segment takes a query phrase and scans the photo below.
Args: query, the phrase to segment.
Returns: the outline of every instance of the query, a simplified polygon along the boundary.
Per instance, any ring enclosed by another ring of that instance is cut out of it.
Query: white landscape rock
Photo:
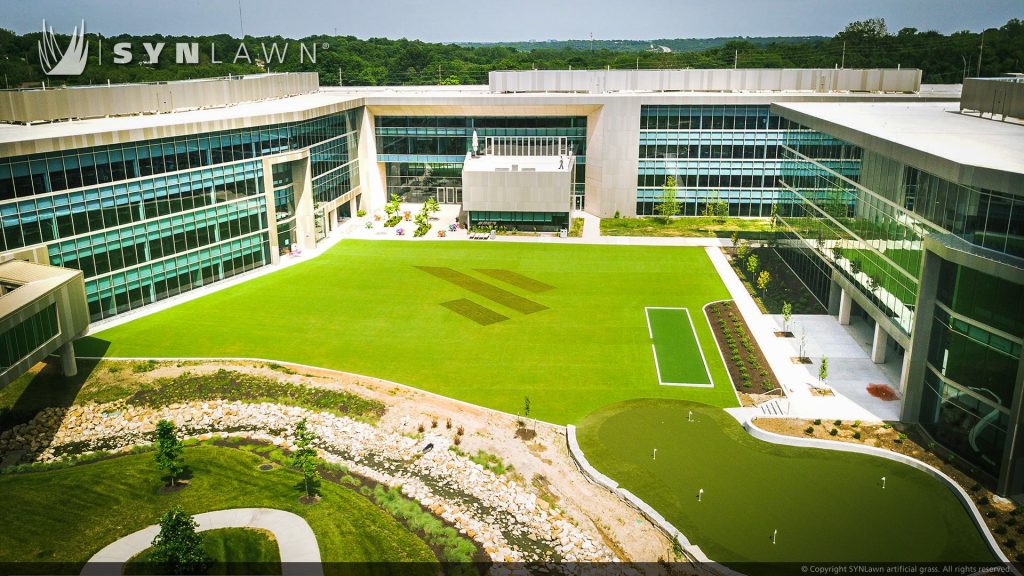
[[[156,422],[164,418],[175,422],[182,435],[206,439],[224,430],[291,449],[295,423],[306,417],[310,430],[316,434],[324,460],[344,465],[354,473],[387,486],[399,486],[403,494],[415,500],[479,544],[493,560],[510,562],[562,560],[588,562],[613,562],[619,560],[603,542],[595,542],[527,488],[448,449],[449,439],[438,436],[418,440],[342,416],[290,406],[220,401],[178,403],[159,408],[140,407],[120,402],[45,409],[29,422],[0,433],[0,456],[25,451],[22,460],[46,462],[65,454],[101,449],[119,451],[151,442]],[[421,452],[428,441],[435,445],[430,452]]]

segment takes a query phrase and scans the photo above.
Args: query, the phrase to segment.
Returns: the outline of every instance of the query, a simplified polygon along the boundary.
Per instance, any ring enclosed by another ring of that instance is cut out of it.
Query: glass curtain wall
[[[472,148],[472,135],[475,129],[482,148],[486,137],[565,137],[576,156],[576,173],[574,183],[575,204],[582,207],[585,186],[586,138],[586,117],[401,117],[379,116],[375,118],[378,149],[378,160],[386,164],[386,184],[389,197],[394,194],[411,202],[421,202],[431,197],[436,197],[440,188],[447,193],[453,188],[461,191],[461,172],[465,155]]]
[[[653,215],[664,194],[663,187],[670,176],[675,178],[681,216],[703,215],[709,203],[723,200],[727,202],[731,216],[769,216],[773,204],[780,203],[779,210],[785,210],[786,198],[780,195],[781,149],[782,145],[803,146],[810,155],[843,175],[856,179],[859,169],[859,150],[843,142],[805,128],[771,113],[768,105],[733,105],[701,106],[650,105],[641,107],[639,157],[637,191],[637,215]]]

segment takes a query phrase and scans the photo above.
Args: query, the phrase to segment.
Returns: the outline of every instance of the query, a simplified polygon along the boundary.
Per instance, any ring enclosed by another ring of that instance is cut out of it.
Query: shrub
[[[1003,535],[1007,534],[1008,530],[1006,526],[999,526],[994,529],[995,533],[999,535]]]
[[[457,446],[461,444],[461,438],[463,437],[456,435],[453,439],[453,443],[456,447]]]
[[[996,517],[996,512],[991,510],[989,512],[988,510],[985,514],[986,517],[991,519]]]
[[[357,217],[362,217],[366,216],[367,212],[363,209],[359,209],[358,211],[357,209]]]
[[[814,429],[812,426],[808,426],[804,431],[806,435],[813,435],[814,431]]]
[[[1011,517],[1007,519],[1005,523],[1006,523],[1007,526],[1015,526],[1019,523],[1018,522],[1016,518],[1011,516]]]
[[[433,418],[431,422],[431,428],[437,428],[438,424],[438,422],[437,418]]]
[[[832,428],[829,433],[833,437],[838,435],[838,431],[836,428]]]
[[[990,504],[989,503],[989,499],[985,496],[979,497],[976,501],[978,505],[982,506]]]
[[[465,435],[464,434],[464,427],[460,425],[457,429],[456,431],[456,435],[459,436]]]
[[[855,420],[852,425],[852,427],[856,428],[860,427],[861,421],[857,420]]]
[[[979,483],[972,484],[971,491],[975,492],[979,491],[982,487]]]
[[[452,422],[450,418],[446,419],[446,429],[449,429],[449,431],[452,427]]]
[[[842,421],[837,419],[837,420],[834,421],[834,425],[837,426],[841,425],[842,423]]]
[[[854,439],[859,440],[861,439],[861,434],[858,430],[857,432],[854,432],[853,437]]]
[[[422,434],[423,433],[425,432],[425,426],[424,424],[420,423],[417,428],[417,431]]]
[[[821,419],[816,419],[813,421],[814,425],[821,425],[822,422]]]

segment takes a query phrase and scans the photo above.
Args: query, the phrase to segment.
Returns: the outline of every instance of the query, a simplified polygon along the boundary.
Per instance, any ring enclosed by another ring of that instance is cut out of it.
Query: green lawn
[[[171,493],[162,493],[152,453],[132,455],[51,471],[0,475],[0,494],[4,495],[4,521],[0,529],[0,562],[68,563],[65,567],[83,562],[112,541],[155,523],[166,510],[179,503],[189,514],[240,507],[268,507],[290,511],[305,517],[316,535],[324,562],[435,562],[435,556],[424,543],[364,497],[338,485],[323,481],[323,501],[307,506],[298,502],[301,474],[281,467],[262,472],[256,467],[267,460],[238,449],[201,446],[185,449],[184,458],[193,473],[190,487]],[[19,564],[19,571],[30,571],[28,566]]]
[[[719,218],[700,216],[678,217],[667,220],[659,217],[613,218],[601,218],[600,225],[602,236],[651,236],[674,237],[727,237],[735,232],[742,236],[764,234],[772,231],[770,218]]]
[[[281,562],[278,543],[268,531],[243,528],[226,528],[201,532],[203,547],[210,562],[207,573],[216,574],[281,575]],[[161,570],[161,565],[151,563],[152,547],[131,559],[124,569],[125,575],[144,574],[164,574],[166,570]]]
[[[700,348],[696,339],[688,311],[680,308],[648,308],[647,313],[660,380],[663,385],[710,385],[711,381],[704,366]]]
[[[969,562],[994,560],[967,512],[946,485],[909,466],[865,455],[774,445],[751,438],[732,417],[720,409],[689,402],[665,400],[636,400],[602,408],[581,421],[578,434],[580,444],[590,463],[655,508],[713,560],[731,563],[743,571],[771,570],[771,565],[748,565],[744,562],[826,562],[830,561]],[[778,529],[776,544],[771,543],[771,534]],[[701,487],[705,492],[700,503],[696,498]],[[695,422],[687,422],[690,409]],[[879,479],[887,477],[884,490]]]
[[[77,344],[78,354],[130,357],[259,357],[338,369],[385,378],[477,404],[511,412],[519,411],[527,394],[532,400],[532,416],[555,423],[573,423],[600,406],[637,397],[690,399],[724,407],[737,404],[702,309],[706,302],[728,298],[728,293],[702,248],[572,245],[492,242],[398,242],[345,240],[317,258],[102,332]],[[688,307],[708,361],[714,388],[683,388],[658,385],[644,308],[648,306]]]

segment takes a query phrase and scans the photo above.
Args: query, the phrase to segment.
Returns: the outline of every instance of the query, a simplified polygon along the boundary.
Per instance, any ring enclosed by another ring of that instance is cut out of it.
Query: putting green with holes
[[[579,444],[591,464],[657,510],[711,558],[748,573],[771,573],[778,566],[745,564],[749,562],[982,562],[995,560],[965,508],[946,485],[923,472],[900,463],[867,455],[777,445],[754,439],[724,410],[692,402],[668,400],[634,400],[607,406],[586,417],[578,427]]]

